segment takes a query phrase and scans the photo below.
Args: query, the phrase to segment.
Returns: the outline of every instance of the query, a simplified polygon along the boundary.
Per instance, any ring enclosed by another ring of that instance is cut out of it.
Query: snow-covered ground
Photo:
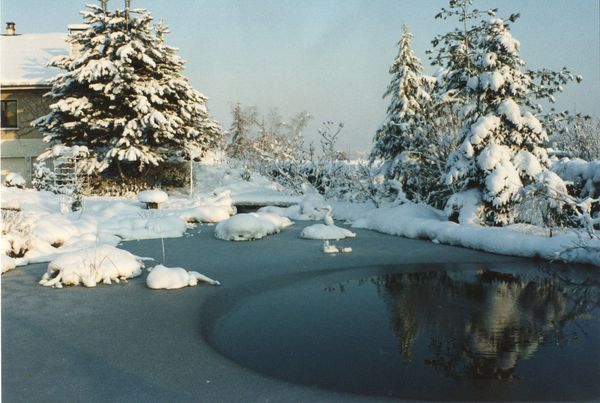
[[[109,257],[121,240],[180,237],[190,228],[200,223],[219,223],[215,228],[215,237],[228,240],[250,240],[276,233],[292,224],[292,220],[313,220],[320,221],[304,230],[301,237],[313,239],[338,239],[355,236],[353,232],[335,225],[332,219],[343,220],[352,226],[410,238],[428,239],[433,242],[461,246],[501,254],[600,265],[600,240],[572,230],[556,230],[551,238],[546,229],[524,224],[501,227],[484,227],[463,219],[460,224],[448,221],[445,213],[423,205],[413,204],[389,205],[376,208],[371,204],[356,204],[326,200],[309,189],[303,198],[291,195],[258,174],[244,178],[241,170],[224,166],[202,165],[196,172],[198,179],[193,197],[150,193],[151,199],[160,198],[159,209],[146,210],[144,194],[141,201],[135,198],[96,197],[84,198],[82,211],[61,214],[62,197],[48,192],[1,187],[2,221],[2,272],[31,263],[50,262],[48,274],[42,281],[43,285],[107,283],[138,274],[130,260],[111,257],[97,262],[90,257],[102,252]],[[235,215],[235,199],[242,201],[268,205],[298,203],[289,207],[266,206],[257,213]],[[185,281],[177,281],[190,285],[200,277],[188,273]],[[85,262],[77,273],[71,273],[74,261]],[[121,270],[121,259],[126,269]],[[96,270],[101,266],[107,270]]]

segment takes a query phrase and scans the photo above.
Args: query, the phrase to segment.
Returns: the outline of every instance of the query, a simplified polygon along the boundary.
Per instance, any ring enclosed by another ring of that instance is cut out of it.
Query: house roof
[[[50,78],[54,77],[61,70],[47,66],[47,62],[57,56],[69,54],[69,45],[66,41],[67,33],[46,33],[44,34],[26,34],[10,36],[6,35],[0,36],[0,85],[5,87],[12,86],[45,86]]]

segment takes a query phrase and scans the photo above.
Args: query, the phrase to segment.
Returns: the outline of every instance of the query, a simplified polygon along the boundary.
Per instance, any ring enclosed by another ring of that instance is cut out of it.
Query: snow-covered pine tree
[[[444,180],[449,185],[454,185],[459,192],[474,188],[480,189],[483,206],[483,218],[486,223],[494,225],[507,225],[517,220],[517,204],[526,186],[541,183],[548,184],[547,155],[546,149],[547,135],[540,122],[525,106],[531,96],[532,80],[524,70],[524,63],[519,54],[519,42],[512,37],[508,24],[498,18],[480,22],[479,34],[472,42],[474,74],[469,78],[465,89],[468,102],[464,108],[465,123],[461,132],[461,144],[449,158]],[[554,174],[552,182],[559,186],[561,181]],[[552,208],[562,209],[562,203],[558,202]],[[550,191],[547,186],[539,186]]]
[[[384,161],[383,168],[383,174],[389,179],[396,179],[402,184],[403,190],[410,199],[421,200],[426,196],[427,192],[421,184],[421,172],[423,165],[428,163],[425,150],[428,146],[426,119],[426,105],[430,100],[428,78],[423,75],[423,67],[421,62],[412,50],[411,43],[413,36],[409,31],[406,25],[403,25],[403,33],[398,43],[399,51],[388,71],[392,77],[383,97],[390,97],[386,120],[376,133],[374,139],[374,145],[370,155],[370,162],[380,159]]]
[[[437,109],[449,107],[453,113],[459,112],[468,98],[468,94],[466,90],[466,84],[470,77],[477,74],[477,68],[474,62],[474,56],[476,52],[476,46],[475,42],[485,27],[481,24],[473,24],[472,21],[478,21],[485,15],[494,16],[498,9],[479,10],[473,7],[474,0],[449,0],[449,8],[443,8],[434,18],[445,20],[456,17],[461,26],[447,33],[436,36],[432,41],[433,49],[427,52],[430,56],[432,65],[438,67],[439,71],[434,95]]]
[[[86,145],[92,153],[93,161],[89,171],[101,172],[109,167],[118,171],[122,180],[129,176],[138,176],[146,166],[158,165],[177,155],[185,155],[186,149],[197,148],[205,151],[221,141],[221,128],[208,115],[205,96],[191,87],[187,79],[183,76],[184,62],[177,54],[177,49],[165,45],[164,36],[169,30],[160,22],[154,25],[152,15],[144,9],[109,11],[103,6],[87,5],[87,10],[82,13],[87,29],[70,37],[71,44],[80,50],[74,55],[55,58],[50,64],[65,71],[53,79],[50,95],[53,100],[50,113],[34,122],[49,142],[57,142],[68,146]]]

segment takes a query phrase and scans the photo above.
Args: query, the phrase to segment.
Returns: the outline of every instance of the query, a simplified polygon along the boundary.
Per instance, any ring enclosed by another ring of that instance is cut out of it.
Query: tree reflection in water
[[[513,379],[519,361],[528,359],[543,345],[556,345],[560,347],[576,339],[583,329],[578,322],[597,316],[600,303],[600,283],[597,276],[593,278],[584,276],[580,273],[554,267],[548,270],[536,271],[531,274],[516,274],[483,268],[475,272],[455,271],[441,271],[405,274],[391,274],[359,281],[359,284],[373,283],[386,304],[391,326],[399,342],[399,351],[403,361],[412,361],[415,342],[419,338],[426,338],[429,355],[424,362],[452,378],[494,379]],[[339,284],[328,290],[344,291],[344,284]],[[575,325],[576,330],[565,331],[568,323]]]

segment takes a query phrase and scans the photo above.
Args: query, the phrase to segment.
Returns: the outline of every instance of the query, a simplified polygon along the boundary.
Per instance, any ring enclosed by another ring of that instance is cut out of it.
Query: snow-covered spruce
[[[428,151],[431,145],[431,141],[428,137],[427,128],[427,106],[430,101],[430,89],[433,78],[423,75],[423,66],[412,50],[411,45],[412,35],[403,24],[403,33],[398,44],[399,51],[389,70],[392,78],[383,98],[390,97],[386,120],[376,133],[370,157],[371,162],[379,159],[384,161],[382,169],[385,177],[397,180],[402,186],[402,191],[412,200],[425,200],[431,190],[426,184],[424,169],[428,169],[431,164]]]
[[[178,289],[189,286],[192,287],[197,285],[199,281],[205,282],[211,285],[220,285],[220,282],[214,280],[195,271],[188,271],[182,268],[178,267],[173,268],[162,265],[158,265],[148,269],[149,273],[146,280],[147,286],[152,289],[166,289],[170,290],[174,289]]]
[[[49,64],[65,71],[52,80],[50,113],[33,122],[50,142],[58,142],[68,146],[86,144],[91,154],[89,171],[102,171],[109,167],[118,165],[118,171],[123,175],[123,168],[132,167],[126,174],[135,174],[146,165],[157,165],[185,150],[194,148],[204,152],[220,141],[221,131],[218,125],[209,118],[206,106],[206,97],[191,87],[188,81],[183,75],[184,61],[177,56],[177,50],[163,43],[168,29],[160,22],[153,26],[151,13],[143,9],[131,10],[128,15],[122,10],[103,10],[100,6],[88,5],[87,10],[82,13],[87,29],[71,36],[69,40],[79,51],[69,56],[58,57]]]
[[[495,18],[481,23],[481,31],[475,43],[478,57],[473,62],[474,73],[468,81],[466,90],[468,102],[463,111],[467,119],[462,131],[461,146],[449,156],[444,179],[447,185],[451,185],[459,192],[474,188],[480,189],[483,209],[482,216],[486,223],[496,225],[506,225],[520,220],[516,206],[522,198],[527,187],[545,181],[548,157],[545,147],[547,135],[540,122],[530,111],[524,109],[530,96],[531,78],[523,70],[524,63],[519,55],[519,42],[513,38],[506,23],[500,19]],[[559,211],[563,208],[563,204],[556,203],[551,207]],[[543,203],[538,207],[545,208],[550,207]],[[538,195],[542,198],[552,195]],[[546,189],[541,185],[536,189]]]
[[[284,228],[291,226],[294,223],[286,217],[283,217],[273,213],[258,212],[258,213],[239,214],[232,217],[217,224],[215,228],[215,236],[220,239],[231,241],[247,241],[260,239],[268,235],[280,232]]]
[[[47,271],[38,284],[49,287],[62,288],[63,285],[83,285],[87,287],[94,287],[99,283],[110,284],[121,280],[135,277],[141,275],[143,264],[142,260],[129,252],[109,245],[99,245],[99,246],[74,252],[66,253],[56,258],[49,263]]]

